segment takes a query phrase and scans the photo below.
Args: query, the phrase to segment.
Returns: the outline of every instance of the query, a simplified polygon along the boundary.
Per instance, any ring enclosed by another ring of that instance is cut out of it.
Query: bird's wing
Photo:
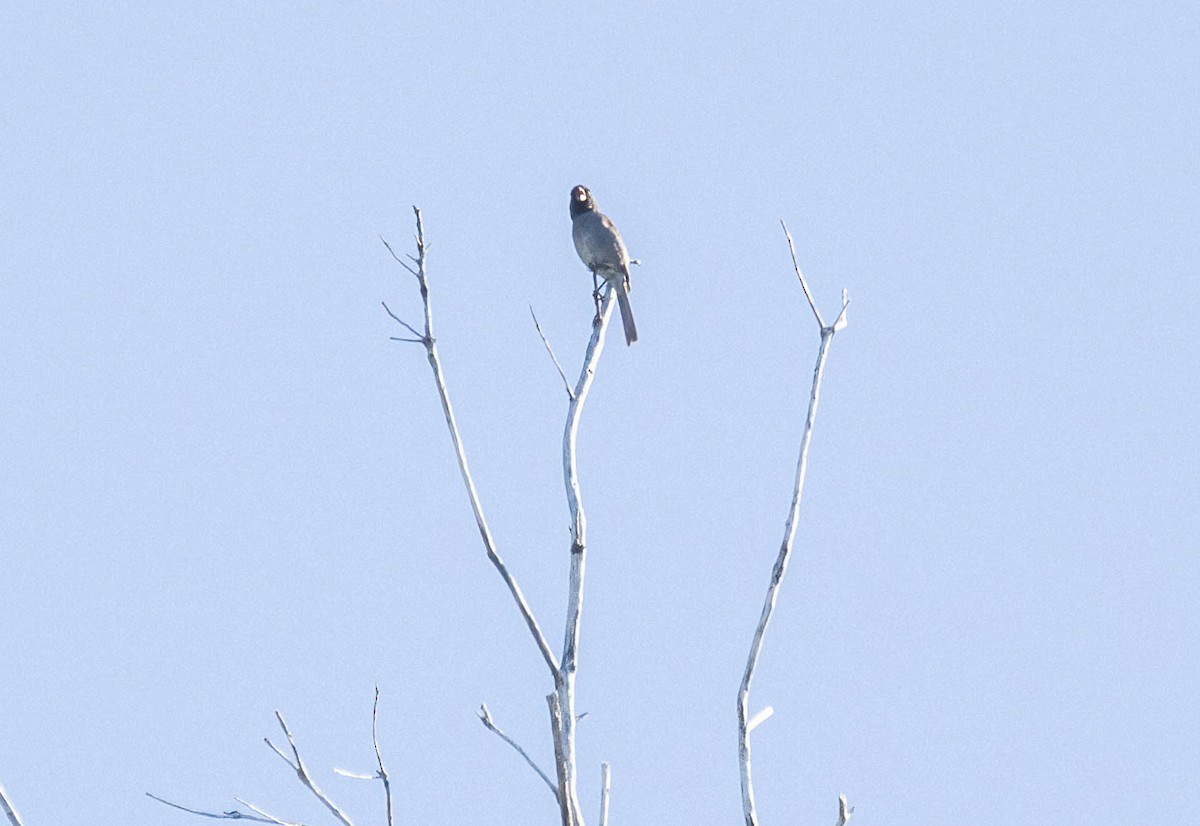
[[[614,270],[624,274],[628,272],[628,255],[619,233],[611,221],[602,214],[592,212],[576,217],[573,226],[573,238],[577,252],[586,265],[592,270]]]

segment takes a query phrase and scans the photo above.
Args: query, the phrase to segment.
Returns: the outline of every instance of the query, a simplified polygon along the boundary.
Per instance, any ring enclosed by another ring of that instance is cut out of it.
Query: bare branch
[[[845,327],[847,323],[847,313],[848,305],[850,301],[847,289],[842,289],[842,303],[841,310],[833,325],[834,332],[839,331]]]
[[[380,239],[393,259],[415,277],[419,277],[418,272],[415,270],[407,263],[397,256],[386,239],[385,240],[381,234]]]
[[[294,757],[294,763],[278,748],[269,739],[263,738],[267,745],[295,771],[300,780],[329,810],[334,816],[346,826],[353,826],[352,822],[332,801],[329,797],[316,786],[303,763],[294,738],[280,712],[276,710],[275,715],[285,735]]]
[[[611,784],[611,768],[608,762],[601,763],[601,781],[600,814],[598,822],[598,826],[607,826],[608,822],[610,792]]]
[[[530,311],[537,331],[564,384],[569,399],[574,399],[574,394],[561,365],[556,357],[548,340],[544,334],[537,319],[536,315],[531,304]]]
[[[376,684],[372,718],[372,737],[378,768],[378,775],[384,787],[386,802],[387,826],[393,826],[393,804],[389,777],[382,760],[377,733],[377,727],[379,695],[379,688]]]
[[[7,794],[2,784],[0,784],[0,808],[3,808],[6,816],[12,826],[23,826],[21,819],[15,808],[8,798]]]
[[[610,283],[605,291],[599,315],[586,351],[582,368],[570,401],[563,443],[564,479],[569,509],[572,517],[571,578],[568,605],[568,614],[563,653],[563,672],[573,674],[575,670],[575,660],[582,608],[584,565],[586,554],[586,517],[582,503],[577,464],[577,436],[584,405],[594,379],[596,367],[604,346],[605,335],[614,305],[614,291]],[[574,720],[574,709],[562,708],[564,716],[569,714]]]
[[[365,780],[379,780],[378,773],[368,774],[346,770],[338,767],[334,767],[333,770],[335,774],[352,779]]]
[[[495,724],[486,705],[481,703],[478,715],[485,728],[495,734],[515,750],[546,784],[557,801],[559,792],[557,786],[518,743]]]
[[[796,256],[793,241],[785,223],[781,220],[781,225],[784,230],[795,271],[816,320],[819,328],[823,330],[825,326],[806,281],[803,276],[799,267]]]
[[[186,807],[167,800],[150,793],[146,791],[147,796],[170,807],[203,817],[218,819],[246,820],[269,823],[274,823],[278,821],[239,812],[236,810],[220,813],[207,812]]]
[[[797,262],[791,236],[783,224],[795,271],[820,329],[821,339],[815,367],[806,418],[802,436],[791,505],[785,527],[785,534],[774,565],[758,625],[754,634],[744,673],[738,693],[737,708],[739,738],[739,758],[744,815],[746,826],[757,826],[751,768],[751,752],[749,734],[753,723],[762,722],[749,720],[748,708],[750,687],[762,648],[765,634],[776,605],[779,591],[793,549],[808,461],[808,453],[819,400],[820,388],[829,347],[835,332],[845,326],[845,312],[848,300],[844,292],[842,311],[833,327],[824,324]]]
[[[854,810],[854,808],[848,805],[846,796],[843,794],[839,796],[839,815],[836,826],[845,826]]]
[[[274,816],[257,806],[241,798],[235,798],[236,801],[249,808],[260,815],[263,822],[273,823],[279,826],[306,826],[302,823],[293,821],[286,821]]]
[[[388,315],[395,321],[407,329],[418,338],[412,339],[394,339],[396,340],[411,341],[419,343],[424,343],[424,338],[422,333],[400,318],[390,310],[386,303],[381,301],[381,303]]]
[[[751,732],[773,715],[774,711],[773,707],[767,706],[752,717],[746,724],[747,732]]]
[[[380,694],[378,685],[376,685],[373,707],[372,720],[372,738],[378,769],[372,774],[353,772],[335,767],[333,772],[345,777],[362,780],[381,780],[384,787],[386,803],[387,821],[387,826],[393,826],[393,804],[389,776],[383,764],[377,733],[378,707]]]
[[[571,775],[566,766],[566,754],[563,747],[563,739],[561,735],[563,724],[563,715],[560,706],[558,693],[552,691],[546,698],[549,707],[555,755],[556,773],[558,780],[557,796],[560,806],[561,821],[564,826],[573,826],[577,823],[576,814],[572,809],[573,799],[568,785],[568,781]]]
[[[561,667],[554,677],[560,725],[556,727],[556,758],[560,750],[563,758],[556,763],[559,773],[560,789],[566,789],[570,797],[567,808],[572,819],[564,822],[564,826],[582,826],[583,819],[577,795],[577,780],[575,734],[577,719],[575,707],[575,686],[578,644],[581,624],[586,566],[586,516],[582,502],[577,463],[577,435],[584,406],[595,376],[595,370],[604,347],[605,335],[615,304],[615,292],[610,282],[604,293],[580,374],[570,400],[563,441],[564,482],[572,521],[572,533],[567,614]]]
[[[557,675],[558,662],[536,620],[523,592],[499,555],[470,472],[465,450],[453,411],[433,332],[432,312],[427,279],[427,247],[424,236],[421,211],[413,206],[416,222],[416,240],[418,255],[414,260],[417,264],[416,274],[424,309],[425,328],[420,341],[425,347],[462,476],[487,555],[508,588],[551,674]]]

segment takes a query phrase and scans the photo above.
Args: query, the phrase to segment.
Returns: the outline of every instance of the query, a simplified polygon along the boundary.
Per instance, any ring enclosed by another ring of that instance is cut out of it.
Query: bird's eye
[[[587,190],[581,187],[577,189],[577,199],[584,202],[587,198]]]

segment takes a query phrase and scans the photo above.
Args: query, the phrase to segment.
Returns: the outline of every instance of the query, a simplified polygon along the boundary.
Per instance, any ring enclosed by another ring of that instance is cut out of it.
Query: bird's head
[[[576,185],[571,191],[570,214],[572,219],[584,213],[594,211],[596,207],[594,199],[588,188],[582,185]]]

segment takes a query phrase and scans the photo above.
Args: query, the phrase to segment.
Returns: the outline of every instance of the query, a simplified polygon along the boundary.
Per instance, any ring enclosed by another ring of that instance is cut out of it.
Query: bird
[[[586,186],[577,185],[571,189],[570,214],[572,221],[572,236],[575,248],[581,260],[593,274],[594,283],[598,284],[597,277],[603,278],[616,293],[627,345],[631,345],[639,339],[629,299],[630,283],[630,259],[625,245],[617,228],[607,216],[597,210],[594,197]]]

